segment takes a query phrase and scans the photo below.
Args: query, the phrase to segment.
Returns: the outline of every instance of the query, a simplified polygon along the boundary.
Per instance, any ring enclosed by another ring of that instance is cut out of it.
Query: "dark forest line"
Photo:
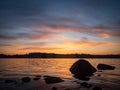
[[[120,55],[115,55],[111,54],[107,55],[99,55],[85,54],[62,54],[48,53],[30,53],[28,54],[21,54],[17,55],[19,54],[14,55],[10,55],[0,54],[0,58],[120,58]]]

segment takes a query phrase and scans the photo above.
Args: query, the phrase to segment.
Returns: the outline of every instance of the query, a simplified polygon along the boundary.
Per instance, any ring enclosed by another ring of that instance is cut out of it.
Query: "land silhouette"
[[[24,54],[20,54],[12,55],[0,54],[0,58],[120,58],[120,55],[118,54],[113,54],[99,55],[85,54],[62,54],[48,53],[40,53],[42,52],[38,53],[32,52],[34,53]]]

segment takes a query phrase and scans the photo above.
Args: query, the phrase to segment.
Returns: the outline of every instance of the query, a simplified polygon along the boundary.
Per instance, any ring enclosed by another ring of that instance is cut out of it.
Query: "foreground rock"
[[[21,79],[23,83],[26,83],[31,81],[31,78],[27,77],[24,77]]]
[[[55,87],[52,87],[52,90],[59,90]]]
[[[92,84],[88,84],[87,82],[82,82],[80,85],[85,87],[88,88],[92,87]]]
[[[82,80],[89,80],[89,77],[86,76],[90,76],[94,74],[93,73],[97,71],[89,62],[83,59],[82,59],[80,60],[79,60],[72,65],[70,69],[71,73],[74,74],[75,77]]]
[[[97,67],[99,70],[114,70],[115,68],[116,67],[105,64],[98,64]]]
[[[57,83],[65,81],[61,79],[62,78],[49,76],[44,76],[44,79],[47,84],[50,84]]]

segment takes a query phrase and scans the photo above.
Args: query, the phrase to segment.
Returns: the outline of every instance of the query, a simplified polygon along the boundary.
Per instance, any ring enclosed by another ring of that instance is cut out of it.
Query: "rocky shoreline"
[[[67,81],[59,77],[47,75],[41,75],[29,76],[25,76],[20,78],[18,77],[19,78],[9,79],[11,78],[7,79],[3,79],[0,83],[0,90],[112,90],[114,89],[109,89],[105,87],[102,87],[102,83],[100,86],[100,84],[96,84],[91,82],[89,82],[91,78],[94,74],[96,71],[97,73],[97,77],[101,77],[103,70],[112,70],[116,68],[113,66],[102,64],[98,64],[97,68],[99,69],[97,71],[88,61],[84,60],[79,60],[73,64],[70,68],[70,70],[76,80]],[[119,90],[119,89],[120,88],[116,89]]]

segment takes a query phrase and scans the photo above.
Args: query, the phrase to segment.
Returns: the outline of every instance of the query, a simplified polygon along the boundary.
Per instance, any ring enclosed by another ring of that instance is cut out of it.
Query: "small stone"
[[[93,90],[102,90],[102,88],[100,87],[94,87]]]
[[[56,87],[52,87],[52,90],[57,90],[57,88]]]
[[[65,81],[63,80],[62,79],[58,77],[48,76],[44,76],[44,81],[45,79],[46,84],[50,84],[57,83]]]
[[[22,82],[26,83],[31,81],[31,78],[27,77],[23,77],[22,80]]]
[[[104,64],[98,64],[97,67],[99,70],[114,70],[115,68],[115,67],[110,65]]]
[[[83,86],[87,88],[93,87],[92,86],[92,84],[88,84],[87,82],[83,82],[82,84],[81,82],[81,86]]]
[[[82,81],[81,86],[82,86],[86,87],[88,84],[89,83],[83,82]]]

